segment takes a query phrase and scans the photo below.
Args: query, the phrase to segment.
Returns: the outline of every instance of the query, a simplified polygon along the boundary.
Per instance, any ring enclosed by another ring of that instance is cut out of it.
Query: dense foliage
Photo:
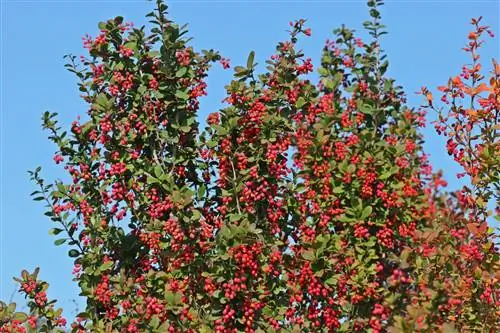
[[[342,26],[323,48],[317,85],[310,80],[313,64],[297,47],[298,40],[311,34],[303,19],[290,24],[289,39],[278,44],[263,74],[257,74],[252,51],[245,66],[234,67],[234,79],[227,87],[226,107],[209,115],[206,130],[200,130],[197,115],[200,97],[205,95],[207,71],[216,60],[229,69],[229,61],[214,51],[196,52],[185,37],[186,30],[166,18],[166,4],[158,0],[156,10],[149,14],[153,29],[136,28],[119,17],[100,24],[97,38],[85,37],[88,57],[68,57],[68,69],[77,76],[83,99],[88,103],[88,118],[74,121],[68,133],[61,129],[53,113],[44,113],[42,124],[58,147],[54,162],[63,165],[73,181],[46,184],[38,169],[30,173],[39,189],[32,194],[47,205],[47,215],[55,224],[56,245],[67,244],[75,261],[74,274],[87,308],[68,325],[46,293],[48,284],[37,279],[38,270],[31,274],[24,271],[18,282],[28,301],[29,313],[15,312],[15,304],[0,306],[0,332],[494,332],[499,326],[499,287],[498,254],[494,231],[488,227],[488,202],[495,200],[498,220],[500,150],[499,146],[500,67],[495,61],[489,78],[482,76],[478,50],[488,29],[475,19],[466,49],[473,61],[439,90],[444,94],[438,104],[427,87],[422,89],[426,104],[417,110],[408,107],[401,87],[385,74],[389,65],[378,41],[385,32],[380,20],[379,0],[368,1],[371,20],[364,24],[372,40],[363,42],[354,31]],[[447,150],[464,169],[464,175],[470,176],[472,186],[451,194],[442,190],[447,184],[432,169],[422,148],[423,138],[419,130],[429,109],[438,111],[437,132],[448,137]]]

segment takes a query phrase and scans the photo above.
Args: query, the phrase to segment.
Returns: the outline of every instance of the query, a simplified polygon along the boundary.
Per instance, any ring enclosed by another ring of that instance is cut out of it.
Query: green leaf
[[[66,193],[66,188],[63,183],[58,182],[57,185],[58,191],[62,193]]]
[[[366,206],[363,210],[362,212],[361,219],[365,219],[369,217],[372,212],[372,206]]]
[[[335,89],[335,85],[333,81],[330,79],[326,78],[322,80],[323,85],[327,88],[331,90],[334,90]]]
[[[389,178],[392,174],[391,172],[386,172],[381,175],[379,177],[380,180],[385,180]]]
[[[267,305],[263,308],[262,313],[267,316],[272,316],[274,313],[273,309],[269,306]]]
[[[203,325],[202,327],[201,325],[200,332],[201,333],[212,333],[213,331],[209,326]]]
[[[199,200],[203,199],[206,193],[206,186],[203,184],[199,186],[197,195]]]
[[[230,239],[232,235],[232,232],[230,228],[226,225],[224,225],[220,230],[220,234],[221,234],[223,238]]]
[[[315,255],[313,251],[311,250],[307,250],[303,252],[302,253],[302,258],[303,258],[309,261],[313,261],[315,259]]]
[[[244,216],[241,214],[230,214],[229,216],[229,220],[230,222],[234,222],[239,220]]]
[[[392,86],[392,82],[390,80],[386,79],[384,82],[384,92],[389,92],[391,90]]]
[[[7,306],[6,312],[9,313],[13,313],[15,311],[16,307],[16,303],[13,302],[11,303]]]
[[[247,62],[247,68],[252,68],[254,64],[253,65],[255,54],[255,52],[253,51],[251,51],[248,57]]]
[[[57,228],[53,228],[49,230],[49,234],[52,235],[56,235],[62,232],[63,230],[64,229]]]
[[[58,239],[54,241],[54,244],[57,246],[64,244],[66,241],[66,239]]]
[[[182,90],[178,90],[175,94],[176,97],[180,99],[185,100],[189,99],[189,96],[187,92]]]
[[[75,249],[71,249],[68,253],[70,257],[77,257],[81,254],[80,253],[79,251]]]
[[[228,133],[227,129],[219,125],[215,125],[217,126],[214,126],[216,130],[218,135],[221,136],[226,136]]]
[[[187,72],[187,67],[182,67],[178,70],[177,71],[175,75],[177,77],[183,77]]]
[[[154,315],[150,321],[150,324],[153,329],[157,329],[159,327],[160,323],[159,317],[156,315]]]
[[[95,101],[99,106],[106,107],[108,104],[108,98],[106,94],[102,93],[101,93],[99,94],[98,94]]]
[[[331,277],[326,280],[325,279],[325,284],[330,285],[335,285],[337,282],[337,278],[332,276],[333,277]]]
[[[362,113],[370,115],[374,113],[374,110],[371,105],[365,104],[361,101],[358,101],[358,108]]]
[[[132,51],[137,51],[138,47],[137,49],[137,42],[135,41],[130,41],[124,44],[124,46],[128,48],[134,50]]]
[[[233,76],[237,77],[242,78],[248,75],[249,73],[249,71],[243,67],[241,66],[237,66],[233,69],[235,70],[235,75]]]
[[[154,174],[156,177],[157,178],[162,178],[164,174],[163,171],[162,167],[160,165],[156,165],[154,168]]]
[[[171,305],[178,305],[181,301],[181,294],[172,292],[173,291],[166,291],[165,294],[165,298],[167,302]]]
[[[332,83],[334,87],[337,87],[339,85],[343,78],[343,73],[339,72],[338,72],[334,75],[333,80],[333,82]]]
[[[196,209],[192,211],[192,215],[191,220],[198,221],[200,219],[201,215],[201,213],[197,210]]]
[[[114,266],[114,262],[113,261],[110,261],[103,263],[100,267],[99,269],[102,271],[105,271],[113,267]]]
[[[180,192],[178,191],[174,191],[172,194],[172,198],[174,203],[180,203],[183,199],[183,198]]]
[[[303,97],[299,97],[299,99],[297,101],[295,106],[299,109],[300,108],[304,105],[306,104],[306,102],[304,98]]]
[[[347,216],[348,215],[343,215],[338,218],[339,223],[340,222],[351,222],[356,220],[355,218]]]
[[[328,71],[327,69],[323,67],[319,67],[318,69],[318,73],[322,76],[326,76],[328,75]]]
[[[26,314],[22,312],[17,312],[13,314],[12,318],[13,320],[17,320],[23,322],[25,322],[28,318],[27,314]]]
[[[78,314],[77,317],[84,319],[86,319],[90,318],[90,315],[86,312],[82,312]]]
[[[234,69],[236,73],[246,72],[246,69],[244,67],[240,66],[235,66]]]
[[[344,190],[342,186],[337,186],[339,187],[335,187],[332,189],[332,193],[336,194],[340,194],[344,192]]]

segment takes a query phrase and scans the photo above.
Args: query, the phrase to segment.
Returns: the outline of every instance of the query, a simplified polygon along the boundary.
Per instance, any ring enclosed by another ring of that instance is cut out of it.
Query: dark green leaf
[[[247,68],[252,68],[254,63],[252,62],[254,62],[255,52],[253,51],[251,51],[248,57],[247,62]]]
[[[57,246],[64,244],[66,241],[66,239],[58,239],[54,241],[54,244]]]

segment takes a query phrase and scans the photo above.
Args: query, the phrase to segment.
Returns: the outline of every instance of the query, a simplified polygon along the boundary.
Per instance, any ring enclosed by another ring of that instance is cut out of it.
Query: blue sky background
[[[79,98],[75,78],[63,68],[63,55],[70,53],[77,55],[83,54],[81,37],[87,33],[95,37],[98,32],[97,22],[119,15],[139,26],[147,22],[144,15],[153,9],[153,4],[144,0],[130,1],[27,1],[1,0],[1,72],[0,153],[0,299],[9,300],[17,288],[11,276],[17,276],[23,268],[30,270],[41,266],[40,277],[50,283],[49,296],[57,299],[68,317],[73,317],[78,291],[76,283],[71,281],[72,259],[67,256],[68,247],[53,245],[54,237],[47,234],[52,222],[43,215],[45,209],[41,203],[32,201],[28,194],[35,190],[26,172],[41,164],[45,179],[64,177],[63,169],[53,163],[54,145],[46,139],[47,134],[40,129],[40,115],[47,110],[58,112],[62,123],[67,126],[79,115],[85,115],[86,107]],[[179,23],[189,23],[190,36],[194,37],[192,44],[197,49],[214,48],[230,59],[232,65],[245,64],[248,53],[254,49],[261,69],[266,59],[273,53],[276,43],[287,38],[288,21],[305,17],[313,31],[312,37],[302,40],[301,46],[317,65],[324,41],[332,36],[331,31],[343,23],[366,36],[362,29],[362,22],[368,18],[365,1],[179,1],[169,1],[171,17]],[[423,84],[434,88],[447,82],[448,77],[459,73],[462,64],[470,61],[461,49],[466,41],[470,18],[483,15],[485,24],[490,25],[499,36],[499,0],[443,1],[387,1],[382,10],[382,17],[390,32],[382,41],[390,61],[389,74],[404,86],[409,98],[409,105],[418,106],[421,100],[414,94]],[[435,169],[443,169],[452,190],[461,186],[454,176],[459,170],[445,152],[444,143],[429,126],[425,131],[426,147]],[[208,114],[220,108],[224,93],[224,85],[230,81],[231,73],[215,65],[208,80],[209,97],[202,100],[200,118],[205,119]],[[499,59],[499,38],[489,40],[482,52],[485,65],[489,65],[492,57]],[[22,304],[21,298],[15,294],[13,299]]]

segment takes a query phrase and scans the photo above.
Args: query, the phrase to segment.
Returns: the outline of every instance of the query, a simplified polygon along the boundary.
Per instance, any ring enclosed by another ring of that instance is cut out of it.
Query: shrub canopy
[[[213,50],[198,52],[187,42],[186,30],[167,18],[167,5],[158,0],[155,11],[147,15],[151,20],[151,29],[133,27],[120,17],[99,24],[99,36],[84,38],[89,55],[80,59],[69,55],[67,68],[77,76],[83,100],[88,103],[88,117],[74,121],[69,131],[61,130],[54,113],[43,114],[43,125],[59,148],[54,158],[73,179],[46,184],[38,169],[30,173],[39,189],[32,194],[47,205],[47,215],[54,223],[55,245],[68,244],[75,263],[74,274],[87,308],[69,325],[46,295],[47,283],[37,279],[37,273],[23,272],[18,282],[29,303],[29,314],[15,312],[15,304],[0,306],[0,332],[369,332],[492,332],[499,327],[498,251],[493,230],[488,227],[488,201],[499,199],[499,148],[500,66],[495,62],[487,79],[482,75],[478,52],[485,34],[493,34],[476,19],[466,49],[473,61],[441,88],[441,102],[435,102],[429,89],[421,88],[426,104],[416,110],[407,106],[402,88],[386,74],[388,62],[379,42],[385,32],[379,14],[380,0],[367,1],[371,19],[363,24],[371,37],[365,42],[346,26],[334,31],[334,39],[325,43],[318,69],[319,83],[311,82],[312,63],[296,45],[311,33],[303,19],[290,24],[289,39],[278,44],[263,74],[258,74],[252,51],[245,66],[234,66],[234,78],[227,87],[226,107],[209,115],[203,131],[198,122],[199,97],[206,95],[206,74],[215,60],[229,69],[229,61]],[[425,113],[432,108],[438,112],[437,131],[448,137],[447,149],[471,179],[472,185],[454,193],[443,192],[446,182],[433,171],[422,149],[423,138],[418,128],[425,125]]]

